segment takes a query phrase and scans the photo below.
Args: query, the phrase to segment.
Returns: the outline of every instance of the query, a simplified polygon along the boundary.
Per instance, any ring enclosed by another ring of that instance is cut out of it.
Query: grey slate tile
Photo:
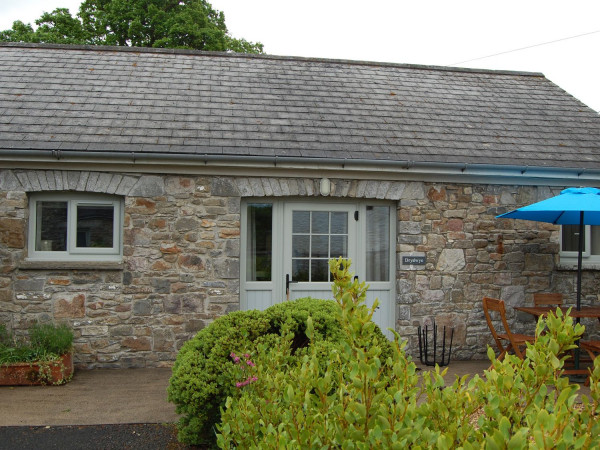
[[[98,51],[94,49],[0,46],[0,148],[130,152],[199,153],[259,156],[286,156],[425,161],[461,161],[506,164],[515,161],[554,166],[576,165],[579,153],[589,167],[600,167],[600,127],[598,115],[538,74],[454,70],[442,68],[277,58],[241,58],[234,55],[216,57],[202,53]]]

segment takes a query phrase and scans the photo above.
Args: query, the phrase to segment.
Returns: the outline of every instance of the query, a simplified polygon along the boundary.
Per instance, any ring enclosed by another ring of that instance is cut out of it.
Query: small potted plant
[[[0,385],[31,385],[64,384],[71,379],[73,372],[73,362],[72,355],[73,333],[71,329],[65,325],[45,324],[36,323],[28,329],[28,339],[19,339],[7,332],[4,325],[0,325]]]

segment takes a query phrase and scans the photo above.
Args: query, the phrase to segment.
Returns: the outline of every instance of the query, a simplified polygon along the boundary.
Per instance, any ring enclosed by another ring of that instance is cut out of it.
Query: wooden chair
[[[592,362],[599,353],[600,355],[600,341],[580,341],[580,347],[582,350],[586,350],[588,354],[590,358]]]
[[[592,363],[596,357],[600,354],[600,341],[579,341],[579,345],[581,350],[585,350],[588,354]],[[567,369],[564,373],[570,373],[572,372],[581,375],[581,374],[588,376],[585,382],[585,386],[589,386],[590,382],[590,374],[587,369],[583,370],[582,369],[575,371],[571,371]]]
[[[525,347],[527,342],[533,343],[536,337],[521,334],[511,333],[506,317],[505,303],[501,300],[484,296],[483,301],[483,308],[488,326],[497,345],[501,353],[500,353],[497,360],[503,360],[505,356],[508,352],[513,351],[520,359],[524,359],[524,354],[520,348]],[[505,333],[498,333],[493,324],[490,312],[494,312],[499,314]]]
[[[534,293],[533,296],[534,306],[555,306],[559,307],[563,305],[563,295],[559,293]]]

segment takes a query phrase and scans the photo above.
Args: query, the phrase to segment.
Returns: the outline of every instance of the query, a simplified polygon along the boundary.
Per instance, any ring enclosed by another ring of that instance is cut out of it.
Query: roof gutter
[[[50,150],[2,149],[0,153],[0,163],[9,161],[13,163],[17,161],[30,163],[37,162],[69,164],[74,163],[91,163],[105,165],[125,164],[142,168],[146,166],[185,166],[196,165],[235,168],[309,169],[362,172],[376,172],[394,174],[393,178],[411,173],[415,174],[458,177],[462,180],[473,177],[485,177],[488,183],[506,183],[508,179],[520,179],[535,180],[577,181],[581,185],[585,183],[600,183],[600,169],[481,164],[442,162],[354,159],[274,156],[219,155],[211,154],[156,153],[101,151]],[[494,176],[503,180],[488,179]]]

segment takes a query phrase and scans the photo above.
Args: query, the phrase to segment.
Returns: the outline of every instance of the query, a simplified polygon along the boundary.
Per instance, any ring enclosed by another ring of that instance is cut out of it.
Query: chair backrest
[[[580,341],[580,347],[588,352],[589,355],[592,361],[600,354],[600,341]]]
[[[534,306],[546,306],[551,305],[562,306],[563,302],[563,295],[559,293],[534,293],[533,298]]]
[[[506,316],[505,302],[502,300],[489,297],[483,297],[483,308],[488,326],[497,345],[501,353],[502,357],[506,352],[512,348],[517,356],[522,359],[524,357],[519,348],[510,330]],[[506,336],[511,345],[507,347],[504,346],[498,333],[493,324],[490,312],[491,311],[499,314]]]

